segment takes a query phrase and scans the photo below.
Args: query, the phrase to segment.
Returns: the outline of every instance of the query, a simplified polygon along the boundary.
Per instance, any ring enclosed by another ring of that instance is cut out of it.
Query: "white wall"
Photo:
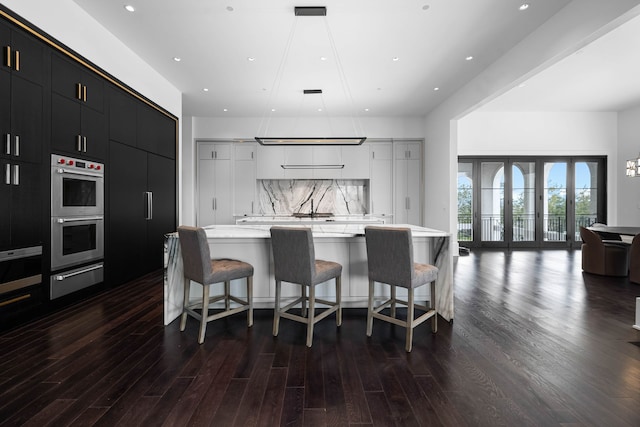
[[[625,175],[624,165],[627,159],[638,158],[640,151],[640,105],[639,107],[618,113],[618,138],[619,159],[616,171],[618,178],[618,186],[617,190],[618,200],[618,225],[640,226],[640,178],[627,178]]]
[[[453,232],[456,227],[456,177],[458,148],[457,133],[457,121],[485,103],[504,93],[529,77],[550,66],[605,34],[612,29],[638,14],[640,0],[574,0],[485,70],[429,114],[425,120],[425,173],[427,206],[424,223],[428,226]]]
[[[475,112],[458,121],[458,155],[465,156],[471,155],[476,156],[486,155],[505,156],[532,155],[541,156],[548,155],[587,156],[591,155],[606,156],[608,164],[607,188],[608,196],[608,223],[618,224],[618,194],[616,190],[620,172],[621,163],[618,158],[618,122],[616,113],[540,112],[507,113]]]

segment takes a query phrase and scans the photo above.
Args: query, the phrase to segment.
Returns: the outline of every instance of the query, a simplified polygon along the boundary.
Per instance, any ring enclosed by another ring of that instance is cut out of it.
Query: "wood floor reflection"
[[[217,425],[221,426],[280,425],[332,426],[336,425],[557,426],[563,425],[640,426],[640,346],[640,332],[631,328],[635,314],[635,298],[640,295],[640,285],[630,284],[626,278],[605,278],[581,273],[579,251],[474,251],[468,256],[457,258],[455,272],[455,320],[451,325],[440,318],[438,334],[432,336],[428,322],[415,329],[413,353],[404,352],[404,329],[376,321],[372,338],[365,337],[366,311],[346,308],[342,327],[337,330],[333,317],[317,324],[312,349],[306,349],[304,325],[282,320],[278,339],[271,336],[272,310],[256,310],[254,327],[247,329],[243,314],[209,324],[204,345],[197,345],[197,323],[191,318],[186,331],[180,334],[177,322],[162,326],[162,273],[156,273],[22,327],[0,334],[0,425],[123,425]]]

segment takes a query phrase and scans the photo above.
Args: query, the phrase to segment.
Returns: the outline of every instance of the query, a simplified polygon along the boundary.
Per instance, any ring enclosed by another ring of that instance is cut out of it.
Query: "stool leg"
[[[342,322],[342,316],[341,295],[341,276],[339,276],[335,278],[336,284],[336,303],[338,307],[336,315],[336,318],[337,326],[341,326]]]
[[[373,318],[372,313],[373,315],[374,293],[374,281],[370,279],[369,282],[368,306],[367,315],[367,324],[366,335],[370,337],[372,334]]]
[[[407,313],[406,336],[406,347],[405,345],[406,352],[411,352],[412,348],[412,343],[414,323],[414,289],[409,287],[408,292],[408,302]]]
[[[203,287],[203,295],[202,310],[200,327],[199,332],[199,337],[198,341],[201,345],[204,341],[206,327],[208,315],[209,295],[209,285],[204,284]]]
[[[180,331],[184,331],[186,327],[186,322],[188,314],[186,310],[189,304],[190,290],[190,280],[183,276],[183,283],[184,287],[183,292],[184,297],[183,304],[183,311],[181,316],[180,327]]]
[[[315,286],[311,285],[309,288],[309,311],[307,319],[308,324],[307,327],[307,341],[306,343],[307,347],[311,347],[312,345],[314,325],[315,303]],[[302,285],[304,289],[305,285]]]
[[[302,296],[301,303],[301,316],[306,318],[307,314],[307,308],[306,304],[307,298],[306,288],[303,284],[302,286],[301,295]]]
[[[273,336],[277,336],[279,331],[280,309],[281,286],[281,282],[278,280],[276,280],[275,299],[274,315],[273,332]]]
[[[230,293],[230,281],[226,281],[224,282],[225,302],[225,309],[227,312],[230,308],[230,301],[229,297]]]
[[[391,291],[391,304],[390,313],[391,317],[395,318],[396,316],[396,286],[394,285],[390,285]]]
[[[248,327],[251,327],[253,324],[253,276],[248,276],[247,279],[247,294],[248,310],[247,317]]]
[[[430,297],[431,301],[430,305],[432,309],[436,310],[436,312],[432,318],[432,332],[435,333],[437,332],[437,318],[438,316],[436,308],[436,282],[434,281],[432,282],[431,283],[431,293]]]

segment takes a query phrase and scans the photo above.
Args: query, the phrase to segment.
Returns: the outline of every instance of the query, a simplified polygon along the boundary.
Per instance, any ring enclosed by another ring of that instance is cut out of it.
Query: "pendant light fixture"
[[[335,59],[342,88],[348,101],[351,105],[351,110],[355,112],[353,101],[331,32],[325,18],[327,13],[326,6],[313,6],[311,7],[294,7],[295,19],[287,43],[268,101],[267,110],[273,111],[273,104],[282,80],[284,70],[295,34],[298,17],[323,17],[328,37]],[[262,145],[301,145],[305,146],[320,145],[360,145],[366,140],[366,136],[325,136],[311,137],[279,136],[275,137],[267,136],[256,136],[255,140]],[[301,89],[301,95],[303,99],[307,96],[320,96],[323,106],[322,110],[329,121],[324,101],[322,89]],[[270,117],[261,121],[259,132],[268,135],[270,122]],[[361,127],[356,122],[357,117],[352,116],[351,118],[354,135],[363,134]]]

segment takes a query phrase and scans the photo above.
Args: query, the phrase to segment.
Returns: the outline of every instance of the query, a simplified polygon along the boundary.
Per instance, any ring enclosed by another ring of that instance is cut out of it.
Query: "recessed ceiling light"
[[[223,111],[226,112],[229,110],[226,108],[224,108]]]
[[[135,7],[131,5],[124,5],[125,10],[127,10],[129,12],[135,12]]]
[[[399,57],[394,57],[393,56],[392,61],[396,62],[399,61]]]
[[[526,85],[526,83],[521,83],[517,86],[520,88],[525,87]]]
[[[473,56],[467,56],[465,59],[465,60],[470,61],[473,59]]]
[[[367,112],[369,111],[369,108],[365,108],[364,111]]]
[[[207,88],[203,88],[204,93],[205,92],[208,92],[210,90]]]
[[[246,59],[250,62],[256,61],[255,60],[255,58],[253,57],[249,57]]]
[[[519,9],[521,11],[523,11],[528,9],[530,5],[527,3],[525,3],[521,5],[520,4]]]
[[[175,57],[172,59],[176,62],[180,62],[181,60],[181,58],[179,57]]]
[[[277,109],[273,108],[272,107],[271,112],[276,112],[276,110]]]
[[[435,91],[439,91],[440,88],[438,87],[434,87],[433,91],[434,90]]]
[[[322,112],[322,108],[318,108],[317,112],[318,110],[318,112]]]
[[[326,61],[327,59],[327,58],[323,56],[321,57],[320,58],[321,61]]]
[[[422,10],[427,10],[431,7],[427,4],[426,4],[422,6]]]
[[[228,6],[227,5],[226,10],[231,12],[235,10],[234,9],[232,6]]]

